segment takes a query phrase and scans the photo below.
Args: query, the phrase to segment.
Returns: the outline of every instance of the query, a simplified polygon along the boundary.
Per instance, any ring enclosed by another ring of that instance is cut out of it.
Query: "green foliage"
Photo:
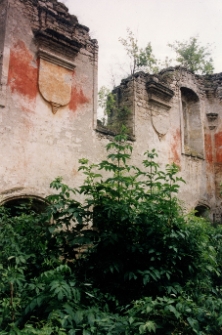
[[[197,37],[192,37],[187,41],[179,42],[181,41],[176,41],[172,44],[168,44],[177,54],[176,60],[179,64],[195,73],[206,74],[212,74],[214,69],[213,65],[213,61],[211,57],[210,58],[211,53],[209,47],[209,45],[205,46],[201,46],[199,41]]]
[[[105,110],[105,114],[107,114],[109,116],[113,113],[115,109],[117,109],[116,99],[115,95],[110,92],[107,96]]]
[[[111,92],[110,91],[107,87],[103,86],[102,86],[99,91],[98,94],[98,103],[99,107],[100,107],[104,110],[106,110],[107,102],[107,98]]]
[[[104,114],[110,116],[113,114],[114,114],[119,118],[123,118],[129,114],[130,114],[130,110],[124,106],[118,107],[118,105],[116,99],[116,95],[110,91],[107,87],[103,86],[102,86],[99,91],[98,93],[99,99],[99,105],[102,109],[103,107]]]
[[[221,227],[213,227],[202,219],[190,215],[185,215],[177,199],[179,184],[184,181],[177,176],[178,168],[175,164],[167,165],[163,172],[155,161],[156,155],[155,150],[145,152],[142,169],[129,164],[132,146],[124,132],[107,145],[108,154],[107,159],[97,164],[92,164],[86,159],[81,159],[79,169],[85,176],[85,183],[78,189],[69,188],[59,177],[50,185],[56,192],[47,198],[49,204],[45,213],[39,214],[24,210],[13,216],[4,208],[0,208],[0,273],[1,277],[0,290],[0,334],[25,335],[57,335],[70,334],[96,335],[167,334],[181,334],[218,335],[222,333],[222,307],[221,272],[222,260]],[[81,203],[74,199],[78,196],[85,200]]]
[[[131,113],[131,111],[125,106],[119,106],[117,101],[116,94],[110,92],[108,88],[104,86],[102,86],[99,91],[98,93],[99,99],[99,106],[103,109],[103,113],[108,116],[108,122],[106,126],[108,128],[116,133],[120,133],[122,128],[127,126],[128,117]]]
[[[177,41],[177,40],[173,43],[169,43],[168,45],[172,50],[176,52],[176,62],[180,65],[190,70],[195,73],[204,74],[212,74],[214,70],[213,61],[211,54],[210,45],[202,46],[199,41],[198,37],[190,37],[190,39],[186,41]],[[125,38],[120,37],[119,40],[124,47],[130,60],[130,74],[133,75],[137,71],[142,70],[146,72],[153,73],[159,72],[161,67],[168,67],[172,65],[172,60],[167,57],[165,59],[163,62],[159,60],[154,56],[152,48],[150,41],[145,48],[139,48],[138,41],[133,32],[127,27],[127,37]]]
[[[156,67],[157,61],[153,53],[152,47],[150,41],[145,48],[139,48],[138,43],[138,41],[133,32],[128,28],[127,29],[127,36],[125,39],[121,37],[119,39],[120,42],[124,47],[130,60],[130,74],[132,75],[137,71],[141,69],[142,70],[146,70],[146,72],[156,72]]]

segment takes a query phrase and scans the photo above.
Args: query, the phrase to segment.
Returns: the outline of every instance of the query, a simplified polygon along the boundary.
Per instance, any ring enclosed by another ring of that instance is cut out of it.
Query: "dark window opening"
[[[10,214],[13,216],[18,216],[22,214],[22,213],[29,214],[30,214],[34,212],[38,214],[39,214],[45,211],[46,207],[46,203],[43,199],[34,197],[30,197],[26,196],[28,197],[18,197],[9,199],[4,202],[4,207],[10,210]]]
[[[195,216],[200,217],[204,217],[202,218],[208,219],[209,217],[209,208],[203,205],[199,205],[195,207]]]

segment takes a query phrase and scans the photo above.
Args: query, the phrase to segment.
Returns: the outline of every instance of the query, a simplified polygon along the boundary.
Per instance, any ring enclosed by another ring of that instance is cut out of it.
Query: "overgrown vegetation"
[[[177,165],[167,165],[165,171],[161,170],[155,160],[156,154],[154,150],[145,153],[142,170],[130,164],[131,144],[127,142],[125,134],[115,136],[115,140],[107,145],[108,155],[107,159],[98,164],[90,164],[87,159],[80,160],[80,170],[87,176],[84,183],[78,190],[69,188],[59,177],[51,185],[56,192],[47,199],[49,203],[45,213],[40,215],[32,212],[29,207],[22,211],[21,215],[11,216],[9,211],[1,207],[0,218],[0,242],[1,246],[0,261],[0,334],[22,335],[105,334],[113,335],[150,334],[217,335],[222,334],[222,283],[221,278],[222,256],[222,227],[213,227],[202,219],[197,218],[192,215],[185,215],[176,197],[182,179],[177,176],[178,170]],[[81,203],[75,199],[79,193],[85,195],[85,202]]]
[[[167,45],[170,47],[176,52],[176,60],[178,64],[190,70],[195,73],[204,74],[212,74],[214,69],[213,62],[209,45],[205,46],[201,46],[199,41],[197,37],[192,37],[187,41],[182,41],[184,42],[176,41],[173,43]]]
[[[134,33],[128,27],[127,30],[127,37],[125,38],[120,37],[119,40],[120,42],[124,47],[130,60],[130,74],[133,75],[137,71],[142,69],[148,72],[153,73],[151,72],[155,72],[159,69],[155,66],[157,65],[157,60],[153,54],[153,52],[152,47],[150,42],[148,43],[147,44],[145,48],[139,48],[138,41],[138,39],[136,38]]]
[[[146,72],[153,73],[159,72],[162,68],[172,66],[179,65],[188,69],[195,73],[204,74],[212,74],[214,69],[213,60],[211,56],[211,52],[209,44],[206,46],[202,46],[197,36],[191,37],[186,41],[175,41],[172,43],[167,44],[176,54],[175,60],[171,59],[167,56],[164,61],[157,59],[153,52],[151,42],[149,42],[145,48],[140,48],[138,43],[138,39],[136,38],[134,33],[127,27],[127,34],[126,38],[119,37],[119,40],[125,49],[128,57],[129,57],[130,75],[134,75],[136,71],[142,70]]]
[[[133,32],[128,27],[126,39],[121,37],[119,39],[125,50],[129,59],[129,66],[130,70],[127,75],[134,75],[138,71],[142,71],[150,73],[158,73],[161,69],[173,66],[181,66],[197,74],[212,74],[214,70],[213,61],[211,54],[210,45],[202,46],[198,38],[199,37],[191,37],[189,40],[181,42],[177,40],[167,45],[175,52],[175,58],[174,60],[166,56],[164,62],[158,59],[154,56],[151,43],[149,42],[145,48],[139,48],[138,40]],[[115,95],[106,86],[102,86],[98,93],[98,98],[99,106],[102,110],[104,115],[110,115],[113,111],[117,116],[119,112],[116,106]],[[105,118],[103,122],[105,125]]]
[[[121,132],[121,130],[122,126],[126,128],[130,131],[130,129],[128,125],[128,120],[131,113],[130,109],[128,108],[124,105],[119,105],[117,99],[117,95],[109,90],[107,87],[103,86],[99,89],[98,96],[98,105],[102,108],[104,115],[108,118],[108,122],[107,123],[104,117],[103,121],[101,121],[103,126],[104,126],[108,127],[106,128],[117,134]]]

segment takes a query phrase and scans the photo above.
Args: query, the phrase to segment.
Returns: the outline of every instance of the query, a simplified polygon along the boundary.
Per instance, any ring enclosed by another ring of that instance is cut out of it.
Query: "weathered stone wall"
[[[72,186],[78,187],[84,180],[84,175],[78,171],[78,160],[84,156],[92,162],[99,162],[106,157],[105,146],[115,132],[115,127],[124,122],[129,129],[133,147],[132,163],[142,166],[145,151],[155,148],[161,166],[174,162],[180,167],[180,174],[187,182],[181,186],[179,196],[189,210],[195,207],[210,208],[212,217],[220,221],[222,217],[220,187],[222,176],[222,74],[207,76],[199,76],[181,68],[170,68],[162,71],[157,75],[151,75],[140,72],[135,75],[122,81],[121,85],[114,90],[119,106],[126,107],[129,112],[123,115],[113,113],[109,116],[108,127],[97,126],[96,114],[97,110],[97,84],[98,46],[96,41],[90,38],[89,29],[79,23],[76,16],[70,15],[65,5],[55,0],[0,0],[0,147],[0,186],[1,202],[20,197],[35,197],[39,199],[50,193],[49,183],[57,176],[62,176],[65,182]]]
[[[174,162],[180,167],[180,174],[186,182],[180,189],[179,197],[184,201],[186,207],[190,209],[199,206],[211,209],[211,217],[215,213],[217,221],[221,219],[221,204],[220,185],[222,178],[222,138],[221,131],[222,127],[221,116],[222,112],[221,105],[222,95],[221,74],[210,76],[199,76],[179,67],[163,70],[157,75],[151,75],[141,72],[123,81],[114,91],[121,99],[120,104],[126,103],[132,112],[130,120],[125,121],[132,123],[130,127],[135,141],[133,158],[134,162],[141,160],[141,156],[146,150],[155,148],[159,156],[158,161],[163,165]],[[108,127],[115,117],[108,121]]]
[[[0,3],[0,109],[5,103],[5,95],[7,76],[7,65],[5,61],[4,60],[7,53],[7,49],[5,47],[5,38],[7,22],[8,6],[8,2],[5,0],[1,0]],[[2,117],[1,112],[1,108],[0,111],[0,122]]]
[[[76,186],[84,179],[78,172],[78,160],[82,157],[86,157],[92,160],[104,157],[104,150],[103,145],[99,146],[96,140],[97,134],[94,130],[96,121],[97,77],[97,61],[98,47],[96,41],[90,39],[88,28],[79,24],[77,18],[69,14],[67,8],[62,4],[56,1],[16,0],[8,0],[6,4],[8,8],[8,21],[6,27],[6,35],[4,47],[8,50],[4,56],[5,67],[7,76],[7,90],[5,94],[5,102],[1,110],[0,135],[1,139],[0,162],[0,180],[2,200],[12,197],[29,195],[42,196],[49,194],[49,184],[56,176],[63,176],[65,181]]]

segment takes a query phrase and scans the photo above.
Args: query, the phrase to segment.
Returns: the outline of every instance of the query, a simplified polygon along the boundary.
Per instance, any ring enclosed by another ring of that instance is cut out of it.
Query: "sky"
[[[159,59],[164,60],[166,56],[172,57],[174,54],[166,44],[172,43],[176,40],[181,41],[186,41],[191,37],[198,36],[201,45],[206,46],[209,42],[214,63],[215,73],[222,72],[222,28],[222,0],[62,0],[69,9],[70,13],[76,15],[80,24],[82,24],[90,28],[91,37],[98,40],[99,48],[99,64],[98,83],[100,88],[103,84],[111,88],[113,84],[118,85],[121,78],[124,78],[129,70],[128,59],[125,50],[118,40],[120,36],[124,38],[127,36],[126,28],[130,28],[138,39],[138,43],[140,47],[145,47],[149,41],[152,46],[154,55]]]

